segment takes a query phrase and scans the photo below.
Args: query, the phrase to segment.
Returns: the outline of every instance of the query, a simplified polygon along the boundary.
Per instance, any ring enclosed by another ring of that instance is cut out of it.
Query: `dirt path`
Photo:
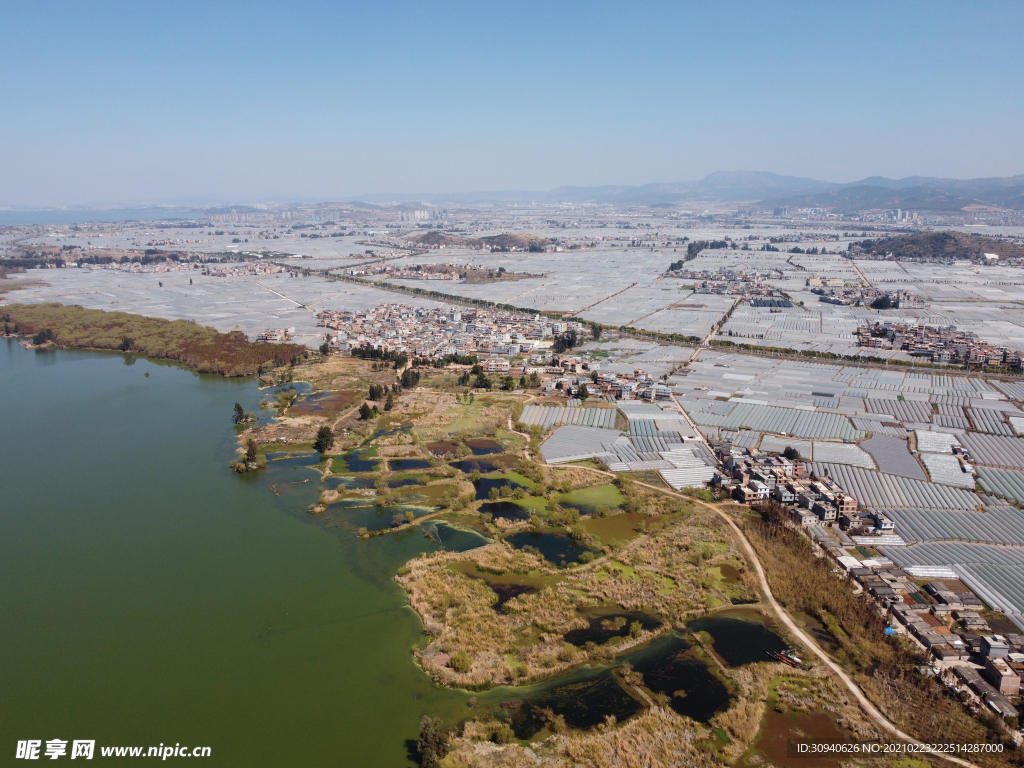
[[[717,506],[670,490],[634,480],[635,484],[644,488],[700,505],[712,510],[729,525],[756,571],[760,586],[768,603],[790,633],[809,649],[831,670],[838,676],[858,702],[865,713],[883,729],[892,736],[916,745],[922,745],[920,741],[903,732],[890,722],[885,717],[869,700],[853,679],[792,620],[775,598],[771,590],[765,573],[754,549],[732,517]],[[935,753],[931,756],[942,758],[958,765],[976,768],[975,764],[951,755]],[[613,478],[613,473],[586,467],[575,467]]]

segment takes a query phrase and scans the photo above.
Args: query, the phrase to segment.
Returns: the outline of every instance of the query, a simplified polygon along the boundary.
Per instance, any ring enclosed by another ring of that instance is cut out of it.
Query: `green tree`
[[[241,404],[236,402],[234,405],[234,409],[233,420],[235,424],[240,424],[245,420],[246,416],[245,412]]]
[[[252,463],[256,461],[258,454],[259,447],[257,443],[253,438],[249,438],[246,445],[246,461]]]
[[[378,401],[384,398],[385,388],[378,384],[375,383],[370,385],[368,395],[368,399],[372,401]]]
[[[439,768],[441,761],[448,755],[451,734],[443,728],[441,719],[433,719],[428,716],[424,715],[420,723],[420,737],[417,743],[417,750],[419,754],[422,768]]]
[[[332,430],[329,426],[325,425],[319,428],[317,432],[314,444],[314,449],[323,454],[331,450],[334,445],[334,435]]]
[[[585,382],[579,386],[577,395],[579,399],[584,400],[589,399],[590,393]]]
[[[364,404],[360,407],[359,412],[359,418],[364,421],[369,420],[372,416],[372,411],[368,403],[364,402]]]
[[[121,351],[129,351],[133,349],[134,343],[133,339],[127,336],[123,336],[120,347]]]
[[[513,730],[509,723],[501,723],[501,725],[495,730],[493,738],[496,744],[509,744],[516,738]]]
[[[46,330],[40,331],[33,336],[33,344],[38,346],[48,342],[54,340],[55,336],[54,332],[49,327]]]
[[[384,405],[384,411],[390,411],[393,409],[395,400],[393,392],[388,392]]]
[[[798,450],[791,446],[787,446],[783,452],[784,457],[790,460],[794,460],[798,459],[800,455]]]
[[[319,348],[320,354],[324,356],[328,355],[330,351],[330,347],[328,343],[324,342]]]
[[[629,634],[631,638],[637,638],[641,635],[643,631],[643,627],[639,621],[633,621],[629,627]]]

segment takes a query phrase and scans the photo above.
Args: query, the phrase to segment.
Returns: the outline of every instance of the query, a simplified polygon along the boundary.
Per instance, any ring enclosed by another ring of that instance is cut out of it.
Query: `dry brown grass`
[[[437,553],[408,562],[405,573],[395,578],[409,593],[410,604],[422,619],[425,632],[435,638],[426,648],[416,651],[422,666],[441,684],[475,686],[490,682],[509,684],[567,669],[579,660],[578,655],[559,638],[562,634],[586,623],[576,616],[576,601],[571,595],[548,587],[509,600],[502,611],[494,610],[499,598],[482,579],[470,577],[451,568],[455,562],[472,562],[479,570],[500,573],[553,573],[543,559],[500,542],[463,553]],[[459,670],[452,659],[458,654],[468,661],[467,668]],[[518,647],[526,637],[534,637],[534,643],[524,648]]]
[[[729,604],[729,597],[708,571],[717,564],[743,562],[720,519],[709,510],[697,508],[680,511],[661,528],[638,537],[614,552],[607,561],[582,569],[570,571],[566,585],[583,592],[594,601],[612,601],[627,609],[652,611],[667,620],[679,625],[716,607]],[[651,523],[658,523],[658,517],[653,517]]]
[[[573,489],[585,488],[597,485],[603,485],[608,483],[608,478],[576,467],[569,466],[550,471],[550,479],[556,486],[561,487],[562,483],[568,480],[571,484]]]
[[[706,745],[711,735],[707,728],[682,717],[667,709],[653,708],[617,727],[603,725],[587,733],[556,735],[537,748],[533,757],[518,745],[501,746],[464,737],[453,741],[452,750],[443,763],[446,768],[519,768],[523,766],[546,768],[707,768],[718,764],[714,753]]]

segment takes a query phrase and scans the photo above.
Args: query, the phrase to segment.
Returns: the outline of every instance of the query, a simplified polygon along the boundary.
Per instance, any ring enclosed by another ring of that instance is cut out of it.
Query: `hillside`
[[[823,207],[850,211],[893,208],[920,210],[957,210],[972,204],[1001,208],[1024,209],[1024,176],[960,179],[914,176],[897,179],[874,176],[851,182],[839,183],[760,171],[718,171],[698,180],[652,183],[637,186],[609,185],[587,187],[565,186],[547,191],[529,191],[517,190],[404,194],[392,192],[371,195],[364,198],[391,205],[395,201],[470,204],[485,202],[588,202],[624,205],[655,205],[680,204],[686,201],[760,201],[761,206]]]
[[[552,243],[548,239],[532,234],[515,234],[507,233],[503,234],[483,237],[476,240],[484,247],[496,248],[500,250],[529,250],[533,248],[543,248]]]
[[[950,231],[911,234],[850,243],[849,253],[853,256],[882,257],[891,252],[896,259],[924,261],[970,260],[981,260],[986,252],[997,254],[1003,259],[1014,258],[1024,258],[1024,246],[974,234]]]
[[[436,231],[429,231],[422,234],[412,236],[407,238],[410,242],[429,247],[463,248],[472,247],[468,239]]]
[[[551,244],[551,240],[532,234],[514,234],[508,233],[469,239],[456,236],[436,231],[431,231],[422,234],[411,236],[407,239],[411,242],[429,248],[457,248],[499,250],[500,251],[542,249]]]
[[[1009,178],[956,180],[913,177],[897,181],[876,177],[825,191],[761,200],[762,206],[818,207],[851,212],[867,210],[900,208],[912,210],[955,211],[974,205],[1008,209],[1024,209],[1024,175]]]

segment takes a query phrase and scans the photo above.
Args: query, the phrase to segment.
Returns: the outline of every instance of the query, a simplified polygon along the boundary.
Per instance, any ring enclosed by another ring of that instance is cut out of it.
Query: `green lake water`
[[[437,689],[415,665],[410,650],[422,639],[421,626],[392,577],[402,562],[436,546],[416,531],[364,540],[311,518],[305,510],[317,494],[317,482],[289,486],[274,496],[267,476],[237,477],[228,470],[235,441],[230,416],[235,401],[254,411],[260,397],[252,380],[227,380],[141,360],[128,365],[122,355],[63,351],[26,351],[10,340],[0,343],[0,730],[0,764],[12,763],[17,739],[95,739],[100,746],[206,745],[213,748],[209,766],[408,766],[407,741],[417,736],[419,718],[426,712],[452,723],[467,714],[466,693]],[[296,480],[315,476],[307,470],[294,470]]]

